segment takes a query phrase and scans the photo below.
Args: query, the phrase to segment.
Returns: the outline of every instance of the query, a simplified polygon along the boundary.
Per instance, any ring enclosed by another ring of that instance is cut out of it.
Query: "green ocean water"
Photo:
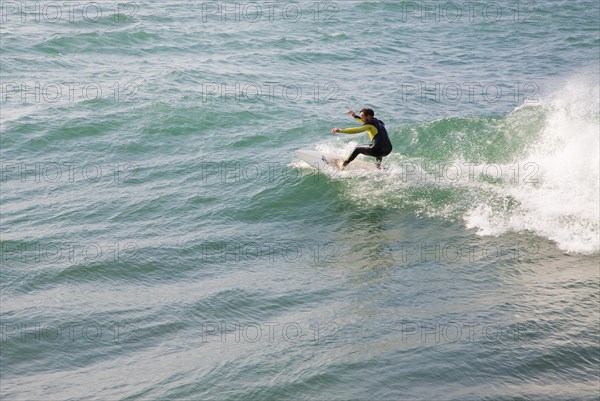
[[[8,400],[152,399],[435,400],[598,400],[599,393],[599,237],[600,3],[572,1],[492,2],[164,2],[108,3],[2,2],[0,20],[0,156],[1,160],[0,215],[0,398]],[[368,136],[331,136],[330,128],[356,125],[345,111],[370,106],[387,127],[394,149],[381,171],[351,170],[341,173],[315,170],[295,157],[298,149],[318,150],[343,157]]]

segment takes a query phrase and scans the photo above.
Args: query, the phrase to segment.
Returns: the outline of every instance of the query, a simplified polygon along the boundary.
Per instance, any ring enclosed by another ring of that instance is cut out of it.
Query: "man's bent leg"
[[[361,145],[356,147],[346,161],[344,161],[344,166],[346,166],[351,162],[360,154],[364,154],[370,156],[376,156],[375,151],[371,145]]]

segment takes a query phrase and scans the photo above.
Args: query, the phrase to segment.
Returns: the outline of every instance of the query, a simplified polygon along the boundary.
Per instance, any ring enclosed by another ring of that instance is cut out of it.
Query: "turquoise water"
[[[1,399],[151,399],[522,400],[594,400],[600,396],[599,384],[599,136],[600,6],[598,2],[382,2],[378,1],[242,3],[164,1],[115,3],[2,2],[1,36],[1,328]],[[368,137],[330,135],[331,128],[355,125],[344,112],[370,106],[387,126],[394,148],[381,171],[317,171],[296,158],[297,149],[315,149],[344,156]]]

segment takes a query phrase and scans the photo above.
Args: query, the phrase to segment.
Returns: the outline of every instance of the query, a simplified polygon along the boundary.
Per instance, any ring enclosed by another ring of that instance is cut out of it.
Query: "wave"
[[[482,236],[498,236],[511,232],[532,233],[552,241],[562,250],[568,253],[594,254],[599,252],[600,191],[599,150],[600,115],[598,74],[580,74],[568,80],[555,92],[540,99],[539,103],[520,106],[505,116],[486,118],[452,118],[416,124],[389,130],[395,150],[384,162],[385,169],[379,174],[344,173],[331,177],[346,184],[345,196],[362,205],[400,208],[422,216],[434,216],[459,221]],[[339,138],[316,146],[322,151],[341,155],[349,153],[356,143]]]
[[[465,216],[467,227],[477,228],[480,234],[497,235],[509,231],[529,230],[556,242],[560,248],[568,252],[594,253],[599,251],[600,189],[599,154],[599,95],[597,78],[591,79],[580,76],[570,80],[558,91],[541,102],[537,110],[544,116],[538,140],[528,147],[527,156],[515,160],[521,165],[527,165],[532,175],[526,180],[521,179],[512,185],[501,185],[495,188],[498,196],[510,197],[520,204],[510,213],[496,212],[485,201],[473,206]]]

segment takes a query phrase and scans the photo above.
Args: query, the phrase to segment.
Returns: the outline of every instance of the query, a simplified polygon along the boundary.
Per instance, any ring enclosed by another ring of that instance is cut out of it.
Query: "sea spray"
[[[535,170],[535,179],[529,182],[519,180],[513,185],[502,185],[496,188],[496,195],[513,198],[520,205],[510,212],[496,212],[487,202],[481,202],[473,206],[464,216],[468,228],[477,228],[480,234],[497,235],[509,231],[520,231],[529,230],[556,242],[559,248],[568,252],[593,253],[599,249],[599,152],[599,98],[597,77],[581,75],[568,80],[562,88],[542,101],[537,107],[544,116],[544,124],[540,129],[540,137],[530,148],[526,156],[520,160],[521,164],[529,163]]]
[[[377,174],[356,172],[333,177],[346,185],[345,195],[360,205],[400,208],[419,215],[464,221],[465,226],[484,236],[497,236],[510,232],[532,232],[555,242],[560,249],[569,252],[592,254],[599,251],[599,147],[598,80],[594,74],[581,74],[563,82],[558,90],[541,98],[538,103],[519,106],[506,116],[490,118],[450,118],[401,127],[390,126],[391,137],[395,145],[394,153],[384,159],[384,170]],[[360,142],[338,137],[316,144],[317,150],[343,156]]]

